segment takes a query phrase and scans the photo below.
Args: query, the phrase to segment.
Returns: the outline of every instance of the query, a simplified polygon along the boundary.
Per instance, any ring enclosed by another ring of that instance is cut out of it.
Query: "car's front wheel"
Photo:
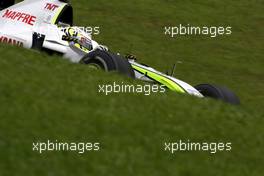
[[[237,105],[240,104],[240,101],[238,97],[233,92],[228,89],[224,87],[221,87],[208,84],[201,84],[196,86],[195,85],[195,89],[197,89],[203,96],[212,98],[224,101],[225,102]]]
[[[97,50],[93,51],[84,56],[80,62],[80,63],[88,65],[90,67],[97,69],[101,69],[108,72],[111,71],[116,71],[129,77],[134,78],[135,76],[134,70],[128,61],[128,60],[118,55],[111,53],[107,51],[100,50]]]

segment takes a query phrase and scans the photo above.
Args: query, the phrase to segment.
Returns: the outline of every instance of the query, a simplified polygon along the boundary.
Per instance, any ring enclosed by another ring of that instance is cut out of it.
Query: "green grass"
[[[98,85],[115,82],[141,83],[116,74],[90,70],[85,65],[73,64],[61,58],[23,49],[0,45],[0,176],[67,175],[95,175],[120,176],[131,175],[142,176],[151,175],[155,176],[166,175],[221,175],[239,176],[243,175],[258,176],[263,175],[264,131],[263,88],[264,64],[263,55],[263,4],[259,1],[250,1],[242,0],[236,3],[227,1],[194,1],[178,2],[170,0],[120,1],[114,0],[110,1],[96,0],[86,1],[81,0],[72,2],[75,9],[75,20],[78,25],[101,26],[101,34],[94,39],[107,45],[116,52],[125,53],[132,51],[144,62],[160,70],[165,70],[180,59],[183,63],[177,66],[176,77],[194,85],[205,82],[225,85],[235,91],[241,99],[242,106],[232,106],[213,100],[204,100],[171,92],[147,96],[139,94],[114,94],[107,96],[98,93]],[[181,23],[197,25],[231,25],[234,33],[229,37],[222,37],[214,39],[207,37],[183,37],[171,39],[163,34],[163,27],[167,25],[177,25]],[[32,150],[32,143],[49,139],[70,142],[101,142],[101,151],[88,153],[82,155],[71,152],[53,152],[40,155]],[[177,141],[181,139],[199,142],[232,142],[232,152],[220,152],[214,155],[204,152],[179,152],[173,155],[163,151],[165,141]]]

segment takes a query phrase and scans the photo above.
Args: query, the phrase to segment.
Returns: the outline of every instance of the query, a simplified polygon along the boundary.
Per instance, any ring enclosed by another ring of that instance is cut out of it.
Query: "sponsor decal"
[[[23,47],[24,43],[23,45],[23,42],[10,38],[4,36],[0,36],[0,43],[3,43],[12,45],[16,46]]]
[[[33,26],[36,20],[36,16],[35,16],[25,13],[9,10],[7,9],[3,15],[2,18],[10,19],[15,21],[19,21],[27,24]]]
[[[46,9],[52,11],[56,10],[59,6],[55,4],[50,3],[46,3],[46,5],[44,9]]]

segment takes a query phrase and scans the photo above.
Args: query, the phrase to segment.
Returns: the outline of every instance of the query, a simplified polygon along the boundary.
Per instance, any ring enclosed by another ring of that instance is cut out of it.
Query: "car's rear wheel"
[[[228,89],[224,87],[221,87],[208,84],[201,84],[194,87],[203,95],[203,96],[212,98],[224,101],[225,102],[226,102],[237,105],[240,104],[240,101],[238,97],[233,92]]]
[[[15,0],[0,0],[0,10],[7,8],[15,4]]]
[[[85,56],[83,58],[80,62],[83,64],[87,64],[89,67],[97,69],[101,69],[108,72],[111,71],[116,71],[129,77],[134,78],[135,76],[134,70],[130,64],[127,59],[121,57],[121,56],[105,51],[100,50],[96,50],[90,53],[89,53]]]

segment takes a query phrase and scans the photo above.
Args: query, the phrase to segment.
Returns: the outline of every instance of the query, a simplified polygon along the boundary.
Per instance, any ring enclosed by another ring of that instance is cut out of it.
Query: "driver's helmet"
[[[60,30],[63,31],[64,35],[62,37],[63,40],[68,41],[73,45],[79,48],[80,49],[84,50],[85,52],[93,50],[93,48],[91,36],[89,33],[87,33],[79,28],[77,27],[64,27]]]

